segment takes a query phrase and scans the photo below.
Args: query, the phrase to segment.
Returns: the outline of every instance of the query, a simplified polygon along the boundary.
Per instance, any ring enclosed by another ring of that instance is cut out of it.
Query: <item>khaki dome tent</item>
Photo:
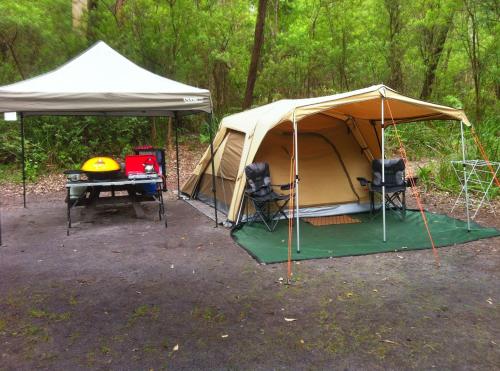
[[[223,119],[214,140],[217,207],[226,213],[228,222],[235,222],[239,215],[246,182],[244,171],[245,166],[253,162],[264,161],[269,163],[273,184],[289,183],[291,158],[293,151],[294,119],[297,125],[298,158],[300,189],[299,203],[301,216],[345,214],[368,210],[368,193],[358,184],[357,177],[371,178],[370,161],[381,156],[381,99],[386,101],[385,124],[392,122],[390,113],[396,123],[430,120],[457,120],[469,125],[469,121],[463,111],[406,97],[383,85],[376,85],[367,88],[330,96],[306,99],[282,100],[229,116]],[[210,157],[211,151],[207,150],[190,177],[181,189],[183,193],[213,205]]]

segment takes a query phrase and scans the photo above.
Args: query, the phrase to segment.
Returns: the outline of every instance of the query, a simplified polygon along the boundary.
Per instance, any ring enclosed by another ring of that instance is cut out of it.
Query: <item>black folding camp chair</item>
[[[383,202],[386,208],[393,210],[403,219],[405,218],[406,210],[406,189],[408,185],[408,181],[405,176],[405,164],[403,159],[398,158],[397,159],[384,160],[385,174],[385,202]],[[361,185],[369,187],[371,213],[374,214],[375,210],[375,193],[382,194],[382,187],[384,184],[382,181],[382,159],[376,159],[372,161],[372,173],[373,177],[371,181],[361,177],[357,178]]]
[[[261,220],[270,232],[274,231],[279,221],[279,217],[282,216],[288,220],[287,216],[283,211],[290,199],[290,195],[279,194],[274,191],[272,187],[280,187],[281,190],[290,190],[290,184],[276,185],[271,184],[270,172],[268,163],[253,163],[245,167],[245,172],[247,180],[246,184],[245,195],[247,222],[250,223]],[[255,209],[255,214],[250,217],[248,211],[248,205],[251,202]]]

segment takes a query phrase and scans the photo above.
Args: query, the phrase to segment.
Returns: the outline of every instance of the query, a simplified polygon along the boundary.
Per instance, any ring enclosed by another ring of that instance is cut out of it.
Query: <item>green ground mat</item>
[[[419,211],[408,210],[404,222],[394,212],[387,212],[387,242],[382,242],[382,217],[380,213],[372,218],[368,213],[352,215],[362,221],[361,223],[320,226],[314,226],[301,220],[301,254],[296,253],[294,240],[293,260],[300,260],[347,256],[432,248],[421,216]],[[288,222],[280,221],[274,232],[268,232],[262,223],[245,224],[232,232],[233,239],[261,263],[274,263],[287,261]],[[471,231],[467,232],[467,223],[444,215],[426,212],[433,238],[436,246],[442,247],[495,236],[500,236],[500,231],[494,228],[486,228],[471,222]]]

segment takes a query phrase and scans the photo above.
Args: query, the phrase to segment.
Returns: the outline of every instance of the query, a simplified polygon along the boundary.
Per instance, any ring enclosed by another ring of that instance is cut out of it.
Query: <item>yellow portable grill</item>
[[[115,178],[119,177],[121,168],[119,164],[113,159],[109,157],[95,157],[86,161],[82,166],[81,170],[86,173],[89,179],[106,179]]]

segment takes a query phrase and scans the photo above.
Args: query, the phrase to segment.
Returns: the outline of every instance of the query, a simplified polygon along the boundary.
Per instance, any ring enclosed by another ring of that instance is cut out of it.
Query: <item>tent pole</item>
[[[209,130],[210,148],[211,158],[212,182],[212,191],[214,200],[215,220],[215,226],[217,229],[218,223],[217,207],[216,190],[216,184],[215,171],[214,158],[213,139],[213,135],[212,131],[213,127],[213,116],[211,112],[209,115]]]
[[[465,146],[464,136],[463,121],[460,122],[461,134],[461,140],[462,154],[463,160],[462,162],[464,181],[465,200],[466,206],[467,224],[467,228],[470,233],[470,218],[469,207],[468,186],[468,179],[466,175],[466,162],[465,164],[466,159]]]
[[[23,205],[25,209],[26,207],[26,176],[25,155],[25,139],[24,120],[24,116],[22,112],[20,114],[20,124],[21,146],[22,168],[23,193]]]
[[[0,247],[2,244],[2,235],[1,220],[1,199],[0,201]]]
[[[385,135],[384,130],[385,132],[384,117],[384,98],[382,95],[381,100],[381,141],[382,163],[382,204],[383,226],[383,242],[386,242],[386,214],[385,191]]]
[[[295,116],[295,112],[294,110],[293,117],[294,143],[295,170],[295,178],[294,182],[295,190],[295,195],[296,217],[296,230],[297,240],[296,239],[297,248],[296,246],[297,253],[300,253],[300,230],[299,221],[300,217],[299,212],[299,191],[298,154],[298,143],[297,124]]]
[[[174,112],[175,122],[175,136],[176,156],[176,165],[177,185],[177,199],[180,199],[180,174],[179,153],[178,132],[179,123],[180,121],[178,116],[178,112]]]
[[[0,246],[2,246],[2,235],[1,220],[1,202],[0,204]]]

